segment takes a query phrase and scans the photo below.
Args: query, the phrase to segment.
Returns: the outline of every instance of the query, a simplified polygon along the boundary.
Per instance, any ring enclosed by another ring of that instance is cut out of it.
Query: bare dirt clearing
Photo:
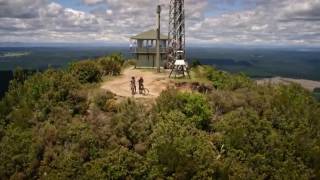
[[[123,71],[122,75],[113,79],[103,82],[101,87],[102,89],[110,91],[115,94],[119,97],[133,97],[131,93],[130,84],[131,78],[134,77],[136,78],[136,84],[138,87],[138,79],[143,76],[144,80],[144,86],[151,92],[147,95],[142,95],[138,94],[134,95],[135,98],[146,99],[153,99],[159,96],[162,91],[166,89],[170,86],[180,89],[185,89],[189,90],[193,89],[189,87],[179,87],[179,82],[177,86],[177,81],[169,78],[169,71],[162,70],[162,73],[157,73],[152,69],[140,69],[128,68]],[[269,78],[257,80],[255,81],[259,84],[271,83],[272,84],[279,84],[279,83],[287,85],[291,83],[296,83],[309,90],[312,91],[316,88],[320,88],[320,81],[315,81],[300,79],[295,79],[279,77],[275,77],[273,78]]]
[[[171,83],[173,83],[169,78],[169,72],[166,71],[161,73],[156,73],[155,70],[149,69],[151,70],[144,70],[131,68],[127,68],[122,74],[122,75],[112,80],[107,81],[102,84],[102,89],[110,91],[118,96],[123,97],[132,97],[130,86],[131,77],[135,77],[136,79],[137,90],[138,92],[138,84],[137,80],[141,77],[143,77],[144,81],[144,86],[151,92],[147,95],[140,95],[138,94],[133,97],[138,98],[155,98],[159,96],[161,92],[167,88]]]

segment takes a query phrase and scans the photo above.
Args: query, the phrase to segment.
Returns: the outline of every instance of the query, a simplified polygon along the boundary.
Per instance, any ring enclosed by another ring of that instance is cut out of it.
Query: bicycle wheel
[[[149,95],[150,92],[149,91],[147,88],[144,88],[143,91],[143,95]]]

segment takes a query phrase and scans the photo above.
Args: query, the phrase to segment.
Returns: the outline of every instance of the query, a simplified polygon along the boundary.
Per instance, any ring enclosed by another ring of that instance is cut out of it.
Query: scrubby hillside
[[[119,99],[112,93],[98,90],[102,78],[119,75],[122,67],[126,64],[120,56],[112,56],[98,59],[94,61],[86,61],[74,64],[64,70],[55,70],[51,69],[27,78],[16,77],[4,99],[0,102],[0,117],[1,121],[0,132],[0,175],[1,179],[174,179],[320,179],[320,106],[311,93],[296,85],[257,85],[244,75],[233,75],[208,67],[199,66],[193,69],[193,81],[205,82],[214,88],[206,93],[180,91],[172,87],[165,91],[151,104],[142,103],[133,99]]]

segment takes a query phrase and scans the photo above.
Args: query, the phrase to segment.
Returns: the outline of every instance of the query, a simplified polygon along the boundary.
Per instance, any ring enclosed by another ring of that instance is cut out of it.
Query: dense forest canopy
[[[29,76],[17,71],[8,91],[0,103],[0,178],[5,179],[208,179],[320,179],[320,106],[311,93],[297,85],[258,85],[245,76],[226,73],[210,67],[196,65],[192,70],[194,78],[208,82],[214,89],[206,93],[195,92],[182,92],[174,88],[170,88],[162,93],[153,103],[146,104],[133,99],[119,99],[112,93],[99,90],[99,84],[103,78],[120,75],[121,69],[129,65],[119,54],[93,60],[74,63],[66,69],[52,69]]]

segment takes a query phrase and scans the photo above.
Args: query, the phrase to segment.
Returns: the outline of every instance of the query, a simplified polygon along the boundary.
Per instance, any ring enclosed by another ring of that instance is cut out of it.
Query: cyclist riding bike
[[[138,81],[139,85],[139,94],[146,95],[150,94],[149,93],[149,90],[148,89],[144,87],[144,80],[142,76]]]
[[[143,82],[144,84],[144,80],[141,76],[139,80],[138,79],[139,87],[139,94],[142,94],[143,92],[144,86]]]

